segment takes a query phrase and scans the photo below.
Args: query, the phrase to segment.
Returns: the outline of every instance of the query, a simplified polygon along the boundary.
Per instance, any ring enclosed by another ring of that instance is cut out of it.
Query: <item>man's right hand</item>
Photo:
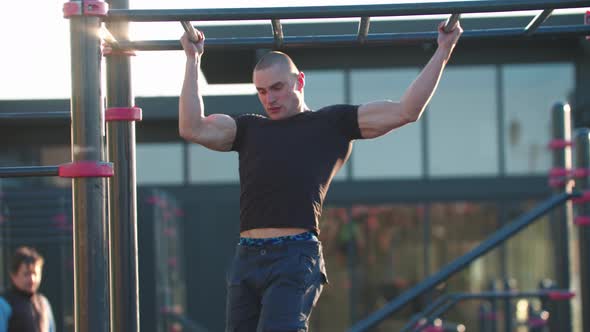
[[[198,42],[192,42],[187,32],[184,33],[180,40],[183,48],[187,57],[191,58],[200,57],[204,52],[204,43],[205,37],[202,31],[194,29],[196,33],[199,38]]]

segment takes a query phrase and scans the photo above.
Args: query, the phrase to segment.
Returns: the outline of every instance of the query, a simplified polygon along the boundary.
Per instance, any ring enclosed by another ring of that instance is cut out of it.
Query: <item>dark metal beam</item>
[[[275,48],[279,49],[283,48],[284,42],[284,37],[281,23],[279,19],[272,19],[271,22],[273,33],[273,37],[275,45]]]
[[[546,21],[548,17],[552,14],[553,10],[554,9],[546,9],[534,17],[531,21],[525,28],[525,34],[528,35],[532,35],[538,28],[542,23]]]
[[[21,177],[37,177],[58,176],[59,172],[59,166],[24,166],[20,167],[0,167],[0,178]]]
[[[362,16],[359,22],[357,37],[358,43],[359,41],[362,45],[366,42],[370,26],[370,17],[366,16]]]
[[[470,30],[464,32],[461,38],[464,40],[490,38],[520,38],[574,36],[581,36],[590,35],[590,25],[569,25],[563,26],[540,27],[532,36],[527,36],[522,28],[513,28]],[[297,48],[319,46],[332,47],[358,45],[358,37],[354,34],[340,35],[294,36],[284,37],[283,48]],[[435,30],[431,32],[391,33],[372,34],[367,36],[366,45],[417,44],[436,41],[438,34]],[[206,49],[240,49],[273,48],[276,40],[272,37],[247,37],[245,38],[216,38],[206,39]],[[125,42],[119,42],[121,49],[130,49],[144,51],[182,50],[179,40],[143,40],[145,41]]]
[[[70,120],[71,116],[70,112],[14,112],[6,113],[2,112],[0,115],[0,122],[4,123],[7,122],[22,122],[28,120],[44,121],[63,120]]]
[[[211,21],[244,20],[295,19],[338,18],[367,16],[371,17],[421,15],[461,13],[475,13],[569,8],[580,8],[588,6],[588,0],[487,0],[483,1],[466,1],[422,3],[413,3],[374,5],[335,6],[278,7],[258,8],[196,9],[157,9],[135,10],[111,9],[106,21],[119,20],[126,20],[132,22],[167,21]]]

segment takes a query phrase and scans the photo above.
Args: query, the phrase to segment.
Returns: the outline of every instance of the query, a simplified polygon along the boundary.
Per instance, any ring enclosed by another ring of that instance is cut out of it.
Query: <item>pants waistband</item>
[[[308,231],[300,234],[284,236],[268,238],[249,238],[241,237],[239,240],[238,245],[242,246],[259,247],[270,245],[276,245],[281,244],[286,242],[303,241],[309,241],[318,242],[318,239],[314,231]]]

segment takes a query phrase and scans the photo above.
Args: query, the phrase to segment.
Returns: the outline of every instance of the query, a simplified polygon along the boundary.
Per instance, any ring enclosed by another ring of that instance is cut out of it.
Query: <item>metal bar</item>
[[[411,329],[415,327],[418,322],[430,312],[440,305],[448,300],[451,296],[451,294],[444,294],[432,302],[420,313],[417,314],[412,317],[409,322],[406,323],[399,332],[407,332]]]
[[[449,296],[450,301],[428,315],[426,321],[427,324],[418,328],[415,332],[422,331],[427,325],[432,320],[439,317],[449,310],[456,304],[462,301],[467,300],[499,299],[511,299],[534,298],[546,297],[550,291],[532,291],[530,292],[493,292],[471,293],[457,293]],[[557,291],[569,291],[567,290],[554,290]]]
[[[183,27],[185,31],[188,35],[190,40],[196,43],[200,39],[191,23],[188,21],[182,21],[180,22]]]
[[[114,168],[114,175],[109,181],[109,233],[111,244],[110,269],[112,331],[121,331],[138,332],[140,328],[139,297],[138,266],[136,165],[136,130],[134,121],[107,121],[107,132],[108,160],[113,162]],[[107,107],[130,107],[136,104],[132,93],[131,70],[131,61],[129,55],[113,55],[106,58],[106,97]],[[128,40],[128,22],[108,22],[106,26],[122,39]],[[129,8],[129,0],[110,0],[110,8]],[[193,27],[190,22],[180,22],[195,42],[199,39]]]
[[[465,13],[477,13],[550,9],[565,8],[581,8],[589,6],[587,0],[488,0],[484,1],[465,1],[418,3],[383,4],[377,5],[331,6],[281,7],[251,8],[196,9],[154,9],[136,10],[110,9],[106,21],[123,20],[134,22],[163,21],[214,21],[247,20],[293,19],[339,18],[367,16],[371,17],[446,14],[458,12]]]
[[[20,167],[0,167],[0,178],[21,177],[39,177],[54,176],[58,176],[59,170],[59,166],[22,166]]]
[[[272,19],[271,22],[273,33],[273,37],[276,49],[283,49],[284,37],[281,23],[279,19]]]
[[[490,38],[529,38],[538,37],[581,36],[590,35],[590,25],[566,25],[568,26],[541,27],[531,36],[526,36],[522,28],[514,28],[479,30],[470,30],[463,33],[461,38],[464,40]],[[289,36],[284,38],[284,48],[318,47],[332,47],[358,45],[357,35],[351,34],[344,35]],[[415,32],[411,33],[384,33],[367,35],[366,45],[387,45],[398,44],[409,45],[435,41],[438,36],[438,32]],[[206,45],[208,49],[226,50],[234,48],[239,49],[272,48],[275,40],[271,37],[246,37],[244,38],[215,38],[207,39]],[[152,51],[175,50],[182,50],[179,40],[145,40],[130,42],[119,41],[120,47],[125,50]]]
[[[446,21],[444,26],[443,29],[444,32],[448,32],[452,31],[454,27],[460,19],[461,15],[460,13],[453,13]]]
[[[590,226],[577,226],[579,253],[579,278],[581,305],[580,315],[582,322],[582,331],[590,331],[590,238]],[[590,166],[590,129],[586,128],[576,130],[575,137],[576,163],[575,167],[579,169],[588,169]],[[576,178],[576,188],[579,190],[589,190],[590,178],[586,176],[581,178]],[[590,203],[584,203],[577,206],[576,211],[578,216],[590,216]]]
[[[531,21],[525,28],[525,31],[524,29],[526,35],[530,35],[534,33],[542,23],[544,23],[547,19],[552,13],[554,9],[546,9],[534,17]]]
[[[580,196],[580,193],[563,193],[558,195],[555,195],[538,205],[533,209],[519,218],[503,227],[495,232],[479,245],[471,251],[448,264],[432,276],[427,278],[416,286],[398,296],[394,301],[390,302],[372,314],[367,318],[358,322],[352,326],[349,332],[357,332],[366,331],[375,326],[383,320],[401,309],[412,300],[433,288],[467,266],[472,262],[504,242],[521,231],[554,208],[562,204],[572,198]]]
[[[74,327],[76,332],[101,332],[110,331],[110,324],[108,266],[108,237],[106,227],[106,182],[104,178],[96,177],[72,179],[74,283]],[[70,17],[71,55],[71,93],[70,108],[72,113],[71,134],[71,145],[72,161],[92,160],[101,161],[104,155],[103,136],[103,114],[101,92],[101,43],[98,34],[101,23],[101,17],[81,15]]]
[[[368,34],[370,26],[370,17],[366,16],[362,16],[359,22],[357,37],[357,40],[363,45],[366,41]]]
[[[7,112],[0,112],[0,122],[7,122],[29,120],[70,120],[71,116],[71,112]]]
[[[571,276],[570,271],[571,262],[570,255],[570,232],[573,232],[573,213],[571,201],[554,210],[552,214],[551,230],[553,243],[553,254],[555,263],[554,268],[557,287],[569,289]],[[551,109],[552,123],[552,139],[571,140],[571,114],[569,105],[561,103],[555,103]],[[569,332],[572,330],[572,316],[570,302],[559,303],[554,306],[557,312],[551,313],[550,325],[554,328],[551,330]],[[572,165],[572,148],[569,146],[562,149],[552,149],[552,163],[553,167],[558,168],[571,169]],[[553,188],[553,193],[556,194],[567,190],[571,190],[564,178],[563,184]]]
[[[433,319],[438,317],[451,308],[454,304],[464,300],[488,299],[525,298],[545,297],[552,292],[565,292],[570,290],[568,289],[551,289],[553,290],[541,291],[517,292],[500,292],[492,291],[476,293],[454,293],[442,295],[429,305],[419,314],[415,315],[413,319],[406,323],[400,332],[406,332],[410,329],[424,317],[428,323]],[[444,310],[439,309],[435,311],[434,309],[444,303],[445,303]],[[451,307],[446,307],[446,301],[451,300],[452,304]]]

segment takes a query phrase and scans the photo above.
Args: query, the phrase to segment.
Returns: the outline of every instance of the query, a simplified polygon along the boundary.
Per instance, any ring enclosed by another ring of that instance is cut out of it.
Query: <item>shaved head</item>
[[[267,69],[272,66],[277,65],[289,72],[296,75],[300,73],[298,69],[290,57],[286,54],[282,52],[277,51],[273,51],[264,55],[255,66],[254,71],[257,71]]]

